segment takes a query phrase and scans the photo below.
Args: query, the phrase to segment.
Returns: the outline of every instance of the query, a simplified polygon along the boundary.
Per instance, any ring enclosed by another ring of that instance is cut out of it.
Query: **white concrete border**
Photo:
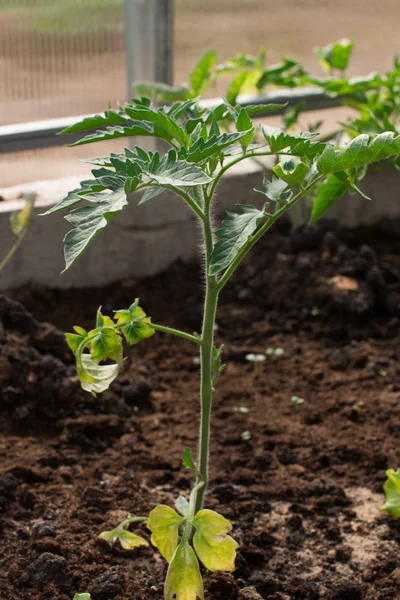
[[[194,260],[199,250],[198,245],[197,224],[182,200],[171,193],[161,195],[143,206],[137,207],[137,199],[133,195],[132,206],[128,208],[100,234],[96,241],[67,273],[60,274],[63,268],[62,239],[70,227],[60,212],[47,217],[38,217],[37,213],[59,201],[70,190],[78,186],[80,178],[70,177],[62,180],[37,182],[0,190],[0,195],[7,200],[0,203],[0,257],[4,256],[14,241],[9,226],[10,213],[21,209],[24,201],[15,199],[19,193],[35,191],[38,195],[34,216],[26,237],[13,259],[0,275],[0,289],[11,289],[30,282],[61,288],[99,286],[123,279],[151,276],[165,269],[178,258],[187,261]],[[362,224],[371,224],[383,217],[400,218],[400,174],[390,167],[380,171],[371,172],[362,183],[363,190],[372,198],[371,203],[358,196],[349,196],[340,201],[328,215],[338,217],[343,224],[353,227]],[[236,203],[259,203],[261,197],[252,190],[262,187],[262,169],[251,160],[234,168],[221,183],[218,189],[219,213],[216,218],[221,216],[224,209],[233,209]]]

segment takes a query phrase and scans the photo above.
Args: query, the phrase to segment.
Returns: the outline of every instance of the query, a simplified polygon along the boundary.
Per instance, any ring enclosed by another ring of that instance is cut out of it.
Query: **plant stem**
[[[215,319],[219,292],[216,279],[208,276],[211,253],[213,248],[213,232],[210,215],[212,196],[206,193],[203,187],[205,220],[203,222],[203,231],[205,250],[206,289],[200,354],[201,362],[201,384],[200,389],[201,411],[200,441],[198,467],[200,476],[197,481],[197,488],[194,515],[202,508],[204,495],[207,487],[208,477],[208,467],[210,432],[210,421],[212,404],[213,386],[212,361],[213,355],[213,343]],[[203,486],[199,485],[203,481]]]
[[[215,318],[218,299],[218,288],[216,282],[208,277],[207,284],[202,335],[201,358],[201,422],[200,437],[199,460],[198,467],[204,486],[199,489],[196,496],[195,510],[195,514],[202,508],[203,500],[207,485],[208,479],[208,461],[209,455],[210,421],[213,389],[212,378],[212,362],[213,340]]]
[[[203,343],[200,338],[182,331],[178,330],[165,326],[159,325],[151,322],[151,327],[157,331],[174,335],[188,340],[200,345]]]
[[[25,228],[21,234],[18,237],[16,241],[11,248],[0,264],[0,273],[6,265],[11,259],[17,250],[23,239],[27,230],[27,228]]]

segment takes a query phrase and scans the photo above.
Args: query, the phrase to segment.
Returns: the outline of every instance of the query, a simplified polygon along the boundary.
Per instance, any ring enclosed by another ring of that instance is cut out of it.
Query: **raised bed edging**
[[[165,269],[178,258],[188,262],[194,260],[199,251],[196,221],[181,199],[167,192],[141,207],[133,206],[127,209],[100,234],[96,241],[67,273],[61,274],[64,264],[62,253],[62,239],[71,226],[62,218],[63,213],[57,213],[44,218],[37,215],[57,202],[78,184],[78,178],[72,177],[57,181],[40,182],[17,187],[21,191],[30,190],[38,193],[34,216],[24,241],[11,261],[0,275],[0,289],[11,289],[29,283],[36,283],[59,288],[101,286],[117,280],[152,276]],[[372,224],[383,217],[400,218],[400,173],[393,168],[387,168],[381,171],[370,172],[362,184],[363,191],[372,198],[371,203],[358,196],[346,196],[327,215],[339,218],[344,225],[354,227],[364,224]],[[254,188],[262,188],[262,169],[254,163],[249,161],[234,168],[224,179],[218,189],[219,219],[224,209],[233,209],[236,203],[260,204],[260,196],[254,192]],[[4,256],[14,241],[9,224],[10,213],[22,209],[24,200],[11,200],[0,203],[0,257]],[[0,195],[16,194],[16,189],[0,190]],[[138,203],[134,197],[131,204]]]

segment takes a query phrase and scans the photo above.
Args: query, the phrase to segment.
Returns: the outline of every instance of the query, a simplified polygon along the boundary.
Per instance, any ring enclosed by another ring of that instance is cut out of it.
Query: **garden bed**
[[[400,305],[400,224],[392,221],[377,227],[337,232],[329,221],[290,233],[285,221],[257,246],[253,261],[244,265],[223,293],[218,318],[217,341],[224,341],[226,369],[219,382],[215,399],[208,507],[219,510],[234,524],[234,537],[241,543],[234,574],[205,574],[206,597],[213,600],[394,600],[400,597],[400,524],[379,511],[386,468],[399,468],[400,410],[398,376]],[[200,329],[202,295],[197,267],[176,263],[167,273],[139,282],[131,279],[107,288],[62,291],[28,286],[0,298],[0,377],[1,443],[0,506],[1,516],[0,587],[4,600],[70,600],[76,591],[90,591],[94,600],[161,600],[166,565],[152,547],[128,552],[96,539],[97,534],[118,524],[128,512],[145,514],[157,501],[173,505],[176,496],[191,489],[191,475],[181,467],[182,449],[195,446],[198,427],[198,368],[195,348],[188,342],[158,334],[130,350],[127,367],[110,391],[96,399],[81,391],[72,360],[61,333],[76,324],[91,326],[100,301],[105,313],[127,306],[136,296],[153,320],[193,332]],[[283,357],[262,362],[258,378],[245,356],[250,352],[264,352],[267,347],[284,349]],[[294,395],[305,399],[297,407],[291,400]]]

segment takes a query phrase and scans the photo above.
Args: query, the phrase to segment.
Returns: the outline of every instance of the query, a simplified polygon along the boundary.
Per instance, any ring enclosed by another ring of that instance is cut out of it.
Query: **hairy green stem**
[[[203,344],[200,338],[182,331],[171,328],[153,323],[151,323],[151,327],[157,331],[170,334],[186,339],[199,345]]]
[[[210,422],[212,403],[213,388],[212,375],[212,362],[213,342],[215,318],[218,299],[218,288],[216,282],[208,277],[205,301],[204,317],[202,333],[201,360],[201,417],[200,440],[198,467],[204,486],[199,489],[196,496],[195,510],[195,514],[202,508],[203,500],[207,485],[208,479],[209,442],[210,438]]]

